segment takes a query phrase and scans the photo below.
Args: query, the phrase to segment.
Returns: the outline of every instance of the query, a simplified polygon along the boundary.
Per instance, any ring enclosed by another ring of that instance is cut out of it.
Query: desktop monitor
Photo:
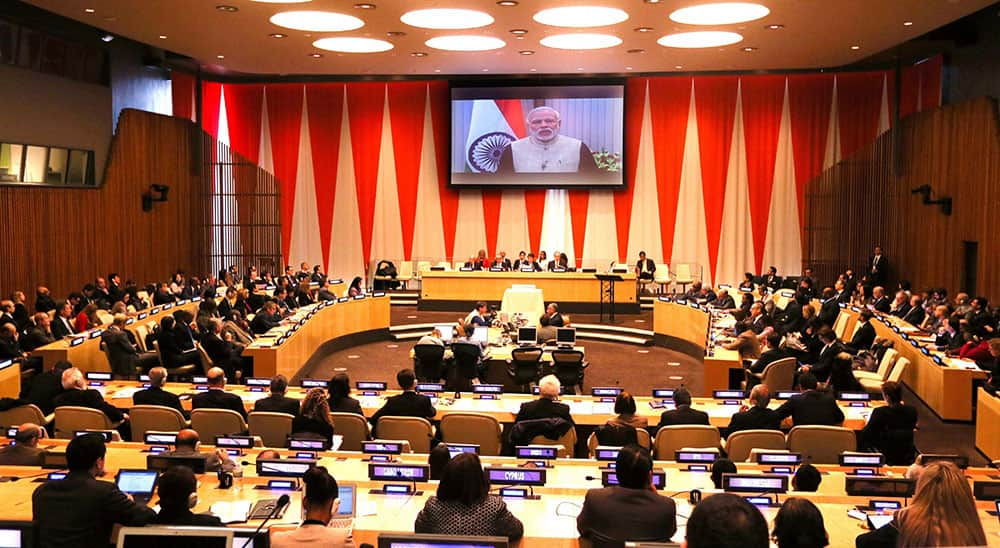
[[[534,345],[537,341],[537,331],[536,327],[520,327],[518,330],[518,336],[517,341],[519,345]]]
[[[557,328],[557,344],[560,346],[568,346],[573,347],[576,343],[576,329],[571,327],[567,328],[565,327]]]
[[[507,548],[509,544],[507,537],[471,536],[398,533],[381,533],[378,537],[378,548],[443,548],[447,547],[452,548],[456,547],[469,548]]]
[[[178,545],[184,545],[193,548],[232,548],[234,531],[225,528],[217,527],[213,528],[191,527],[178,528],[174,527],[126,527],[121,529],[116,548],[174,548]]]
[[[451,324],[442,324],[434,326],[436,327],[434,328],[440,332],[442,341],[447,342],[451,341],[453,337],[454,330],[454,326]]]
[[[33,535],[33,525],[31,521],[0,521],[0,547],[7,548],[26,548],[34,546]]]
[[[163,471],[173,466],[185,466],[189,468],[196,474],[204,474],[208,455],[206,454],[180,455],[168,455],[151,453],[147,457],[147,469]]]
[[[488,333],[489,335],[489,328],[485,326],[480,326],[476,327],[475,326],[471,339],[478,343],[487,344],[489,340]]]

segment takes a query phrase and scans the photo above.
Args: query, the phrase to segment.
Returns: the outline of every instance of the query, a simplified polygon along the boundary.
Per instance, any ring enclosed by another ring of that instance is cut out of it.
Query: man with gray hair
[[[523,403],[520,408],[515,418],[515,422],[538,419],[555,418],[561,418],[569,422],[574,423],[569,406],[557,401],[561,390],[561,384],[556,376],[549,374],[539,380],[539,398],[534,401]]]
[[[561,116],[557,110],[549,106],[540,106],[531,110],[526,117],[526,127],[529,135],[511,143],[502,152],[497,173],[597,173],[598,169],[592,152],[581,140],[560,134],[561,124]]]
[[[24,423],[18,427],[18,431],[14,439],[15,444],[0,448],[0,465],[31,466],[40,466],[45,450],[38,447],[38,440],[46,435],[44,429],[32,423]]]
[[[270,395],[255,402],[254,409],[255,412],[275,412],[289,414],[294,416],[299,414],[300,404],[298,400],[284,396],[288,386],[288,380],[284,375],[278,374],[271,378],[270,385]]]
[[[740,430],[760,429],[779,430],[781,421],[775,410],[768,408],[770,400],[770,393],[766,384],[758,384],[752,388],[748,398],[749,405],[742,405],[739,412],[733,414],[729,426],[724,430],[729,435]]]
[[[54,399],[54,407],[71,406],[86,407],[102,411],[112,423],[121,423],[129,417],[120,410],[105,401],[99,390],[87,389],[83,374],[78,368],[74,367],[63,372],[62,379],[62,384],[65,391]],[[124,438],[126,430],[120,428]]]
[[[101,334],[101,341],[107,352],[109,364],[113,373],[118,376],[123,377],[135,375],[139,365],[139,353],[137,349],[130,341],[125,331],[125,326],[127,322],[127,315],[119,313],[114,315],[112,324]]]
[[[135,392],[133,395],[133,403],[136,405],[154,405],[168,407],[175,409],[183,414],[185,414],[178,395],[167,391],[163,387],[167,379],[168,373],[164,367],[154,367],[149,372],[149,388]]]

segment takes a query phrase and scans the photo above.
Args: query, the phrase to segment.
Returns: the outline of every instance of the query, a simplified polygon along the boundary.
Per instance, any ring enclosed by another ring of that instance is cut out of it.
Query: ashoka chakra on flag
[[[468,150],[468,160],[473,169],[480,172],[488,172],[492,173],[496,172],[499,166],[501,156],[504,150],[511,142],[515,140],[514,136],[504,132],[491,132],[485,134],[474,140]]]

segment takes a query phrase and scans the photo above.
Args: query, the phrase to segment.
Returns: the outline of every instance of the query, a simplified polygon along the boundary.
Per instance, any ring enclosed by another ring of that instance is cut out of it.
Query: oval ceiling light
[[[387,41],[375,39],[358,37],[330,37],[317,40],[313,42],[313,46],[319,49],[330,51],[345,53],[375,53],[387,51],[393,49],[394,45]]]
[[[358,29],[364,26],[364,21],[356,17],[340,13],[323,11],[289,11],[275,14],[270,18],[270,22],[278,26],[295,30],[318,32],[338,32]]]
[[[617,8],[598,6],[566,6],[541,10],[534,14],[533,18],[536,22],[546,25],[559,27],[582,28],[598,27],[612,25],[625,21],[629,18],[628,13]]]
[[[553,35],[542,38],[539,42],[544,46],[556,49],[573,50],[585,50],[602,49],[616,46],[621,44],[623,40],[615,36],[606,34],[586,33],[576,33],[572,34],[567,34]]]
[[[763,18],[770,13],[770,9],[761,4],[745,2],[721,2],[691,6],[675,10],[668,16],[671,20],[678,23],[696,25],[722,25],[746,22]]]
[[[689,32],[666,35],[658,39],[657,43],[662,46],[677,48],[700,48],[717,47],[729,45],[737,43],[743,40],[743,36],[737,33],[720,31],[701,31],[699,32]]]
[[[305,3],[310,2],[313,0],[250,0],[257,3],[283,4],[288,4]]]
[[[435,37],[430,39],[425,42],[427,46],[435,49],[453,51],[488,51],[503,48],[507,44],[502,40],[494,37],[471,35],[449,35]]]
[[[488,26],[494,22],[494,18],[487,13],[474,10],[462,9],[434,8],[409,11],[403,14],[399,19],[404,23],[411,26],[422,28],[440,30],[453,30],[478,28]]]

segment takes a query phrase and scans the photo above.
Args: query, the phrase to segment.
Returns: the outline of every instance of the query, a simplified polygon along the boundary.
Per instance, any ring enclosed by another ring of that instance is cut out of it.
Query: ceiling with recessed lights
[[[297,75],[386,75],[567,73],[604,73],[694,71],[732,71],[829,68],[848,65],[916,37],[992,4],[994,0],[769,0],[738,2],[687,0],[372,0],[51,0],[25,0],[31,4],[118,35],[192,58],[207,70],[218,74]]]

